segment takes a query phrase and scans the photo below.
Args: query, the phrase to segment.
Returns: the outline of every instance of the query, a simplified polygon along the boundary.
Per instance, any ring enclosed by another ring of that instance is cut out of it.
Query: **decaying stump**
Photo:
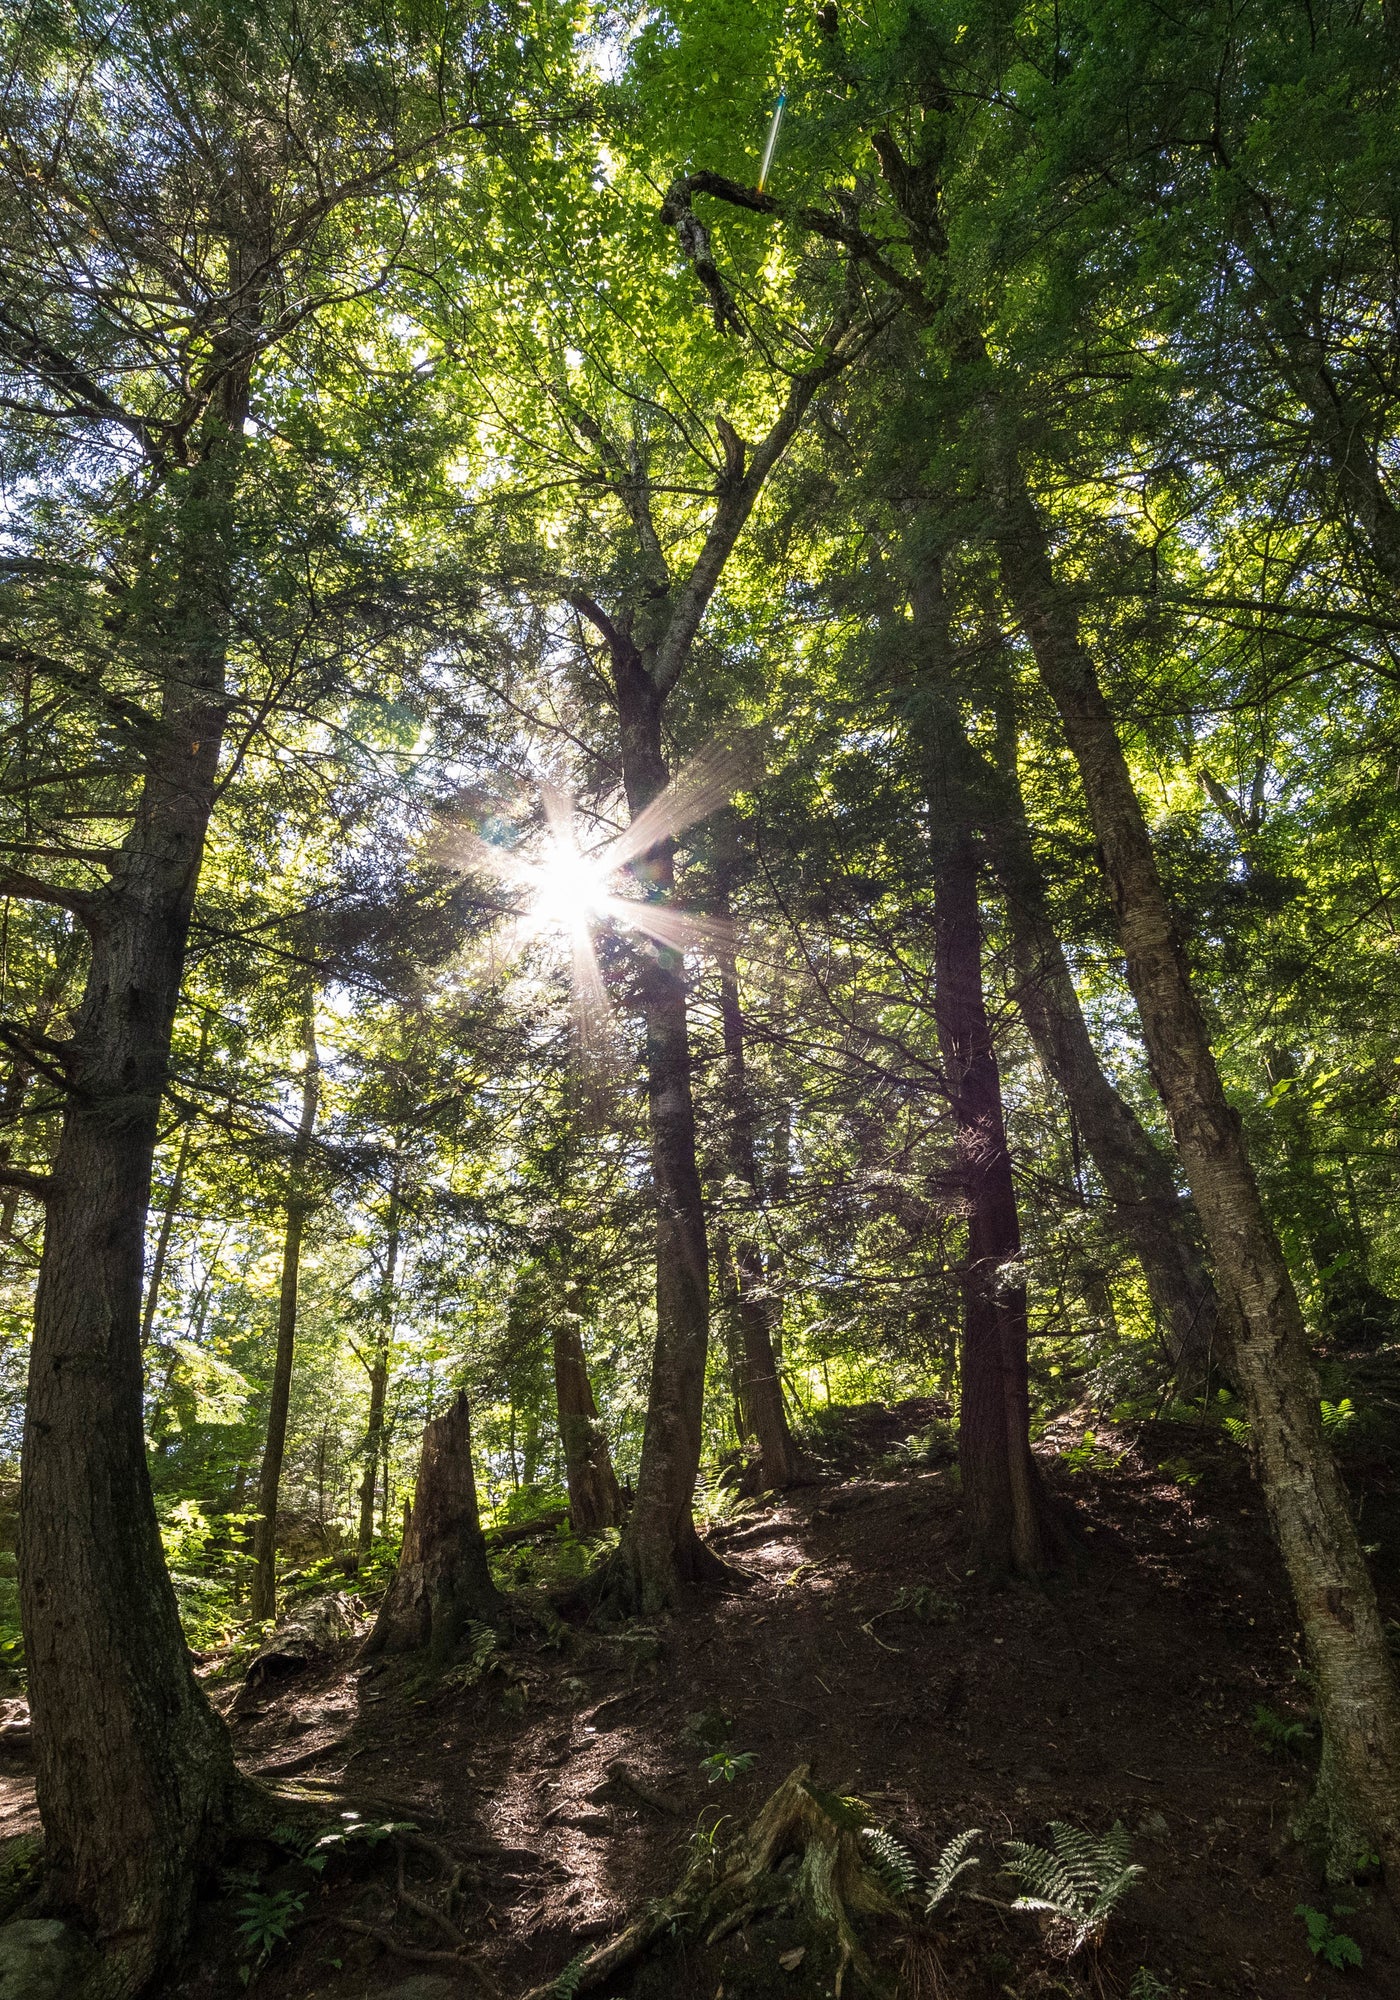
[[[417,1485],[397,1571],[363,1652],[428,1650],[435,1661],[446,1660],[467,1622],[498,1617],[503,1602],[492,1581],[480,1521],[471,1450],[470,1412],[466,1392],[460,1390],[450,1407],[425,1427]]]
[[[641,1917],[570,1967],[570,1992],[593,1990],[643,1954],[657,1939],[682,1927],[704,1934],[709,1945],[753,1919],[784,1908],[800,1907],[817,1927],[834,1933],[839,1953],[834,1989],[839,1996],[848,1966],[870,1991],[880,1991],[872,1966],[855,1932],[854,1920],[866,1915],[897,1919],[902,1913],[873,1872],[861,1851],[858,1819],[846,1805],[811,1784],[809,1766],[798,1766],[764,1804],[747,1832],[724,1855],[704,1854],[692,1862],[672,1896],[652,1902]],[[555,2000],[558,1979],[532,1989],[523,2000]]]

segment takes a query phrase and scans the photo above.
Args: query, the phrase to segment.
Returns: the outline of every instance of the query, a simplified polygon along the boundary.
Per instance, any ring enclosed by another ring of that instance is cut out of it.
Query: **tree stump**
[[[397,1571],[364,1649],[366,1654],[427,1649],[435,1661],[447,1660],[468,1621],[490,1621],[499,1615],[503,1602],[491,1579],[480,1521],[471,1450],[470,1411],[466,1391],[459,1391],[449,1408],[429,1423],[424,1431],[417,1485]]]

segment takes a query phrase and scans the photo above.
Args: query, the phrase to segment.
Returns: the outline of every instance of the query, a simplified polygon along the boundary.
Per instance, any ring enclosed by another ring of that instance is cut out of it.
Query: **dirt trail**
[[[1362,1945],[1364,1965],[1342,1976],[1310,1958],[1295,1904],[1327,1905],[1286,1830],[1306,1788],[1307,1764],[1266,1748],[1250,1724],[1260,1703],[1286,1720],[1306,1714],[1285,1588],[1243,1460],[1230,1444],[1156,1427],[1100,1437],[1101,1463],[1052,1474],[1074,1512],[1086,1560],[1044,1591],[994,1588],[966,1571],[954,1475],[946,1468],[894,1470],[880,1452],[914,1424],[907,1409],[864,1418],[865,1470],[754,1511],[713,1533],[714,1544],[745,1573],[741,1589],[698,1597],[673,1619],[615,1636],[570,1635],[559,1650],[519,1635],[471,1687],[430,1687],[400,1662],[365,1674],[348,1653],[327,1670],[301,1675],[235,1728],[244,1764],[326,1797],[328,1821],[347,1810],[412,1817],[448,1846],[472,1846],[478,1871],[456,1912],[498,1991],[508,1997],[551,1975],[674,1883],[701,1815],[747,1819],[794,1765],[807,1761],[829,1789],[858,1793],[926,1866],[951,1834],[978,1825],[993,1839],[1043,1839],[1048,1820],[1129,1827],[1147,1875],[1111,1926],[1101,1972],[1108,1992],[1122,1992],[1145,1964],[1169,1992],[1295,2000],[1305,1994],[1400,1995],[1395,1929],[1358,1890],[1338,1925]],[[334,1922],[344,1916],[385,1928],[420,1952],[446,1948],[431,1924],[396,1905],[392,1867],[329,1873],[256,1983],[265,2000],[364,2000],[367,1995],[480,1991],[448,1971],[395,1958]],[[832,1990],[818,1952],[788,1973],[777,1967],[782,1928],[759,1926],[708,1951],[690,1944],[603,1991],[714,2000],[782,1993],[809,2000]],[[935,1937],[945,1995],[1082,1992],[1048,1957],[1034,1919],[964,1902]],[[167,1992],[198,2000],[238,1991],[227,1915],[213,1911],[194,1959]],[[744,1766],[728,1781],[710,1782],[700,1760],[718,1749]]]

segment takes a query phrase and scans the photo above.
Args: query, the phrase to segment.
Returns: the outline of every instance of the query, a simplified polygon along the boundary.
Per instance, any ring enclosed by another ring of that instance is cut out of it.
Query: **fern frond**
[[[590,1951],[585,1947],[570,1961],[553,1982],[551,1990],[552,2000],[575,2000],[581,1983],[584,1965]]]
[[[925,1910],[930,1913],[946,1900],[961,1876],[979,1865],[978,1858],[969,1851],[982,1836],[982,1829],[970,1828],[952,1837],[945,1845],[928,1880]]]
[[[1051,1850],[1016,1841],[1005,1843],[1008,1871],[1022,1880],[1028,1892],[1017,1898],[1013,1907],[1050,1916],[1069,1957],[1102,1937],[1109,1918],[1144,1870],[1130,1860],[1130,1838],[1120,1822],[1097,1837],[1061,1821],[1050,1825]]]
[[[918,1882],[918,1870],[909,1852],[887,1829],[867,1825],[862,1829],[860,1837],[870,1856],[872,1868],[882,1885],[893,1898],[902,1899],[911,1896]]]

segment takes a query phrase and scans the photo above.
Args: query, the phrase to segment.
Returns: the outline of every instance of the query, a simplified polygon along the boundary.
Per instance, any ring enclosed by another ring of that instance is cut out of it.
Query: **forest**
[[[1400,4],[1383,0],[3,0],[0,67],[0,1992],[6,2000],[455,2000],[993,2000],[1400,1995]]]

